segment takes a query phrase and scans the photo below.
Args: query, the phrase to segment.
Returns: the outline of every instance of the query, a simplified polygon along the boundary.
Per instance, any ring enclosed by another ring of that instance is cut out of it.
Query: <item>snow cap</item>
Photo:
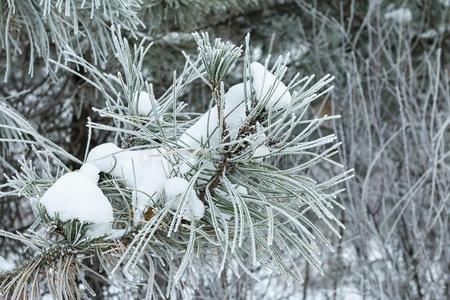
[[[93,164],[91,163],[86,163],[82,165],[78,172],[82,174],[93,181],[96,185],[98,183],[100,170]]]
[[[199,199],[194,191],[190,186],[189,182],[183,178],[179,177],[168,178],[164,186],[164,190],[166,197],[167,201],[166,205],[169,205],[171,209],[177,209],[184,194],[186,193],[186,197],[184,209],[182,214],[184,218],[190,221],[195,220],[201,219],[204,215],[205,210],[203,202]]]
[[[256,97],[259,102],[263,101],[267,101],[264,107],[268,110],[276,110],[286,108],[290,105],[292,101],[292,97],[285,84],[269,71],[261,64],[257,62],[253,62],[250,66],[250,72],[253,79],[253,86],[256,93]]]
[[[168,199],[171,199],[182,196],[189,188],[189,183],[186,179],[179,177],[168,178],[164,185],[164,190],[166,195]]]
[[[153,108],[153,104],[151,100],[150,96],[146,91],[142,91],[139,95],[138,101],[136,109],[137,109],[137,114],[143,116],[147,116],[152,112]]]
[[[411,11],[407,8],[399,8],[385,13],[384,16],[385,19],[391,20],[398,23],[408,23],[412,21],[412,15]]]
[[[246,118],[245,99],[245,88],[244,83],[239,83],[229,88],[227,92],[224,96],[224,101],[225,105],[224,112],[226,120],[226,124],[230,132],[231,138],[234,139],[237,137],[238,131],[240,127],[244,122]],[[246,88],[248,96],[250,93],[250,86],[248,83]]]
[[[178,143],[183,147],[198,148],[208,140],[211,147],[217,147],[220,143],[219,131],[218,127],[219,121],[218,116],[217,107],[215,104],[212,108],[201,116],[198,121],[185,131],[180,138]],[[223,97],[224,105],[224,112],[225,122],[229,130],[231,139],[236,139],[240,125],[244,122],[246,117],[245,112],[245,95],[244,84],[240,83],[231,87]],[[248,94],[251,88],[247,86]]]
[[[105,143],[95,147],[91,149],[87,157],[86,161],[92,164],[97,167],[101,171],[107,173],[111,172],[114,169],[116,162],[114,155],[119,153],[123,151],[123,150],[113,143]]]
[[[135,210],[135,222],[139,222],[143,213],[149,206],[153,207],[155,199],[158,199],[163,190],[164,183],[171,170],[171,163],[165,156],[166,150],[161,148],[138,150],[124,150],[112,143],[106,143],[93,148],[90,152],[87,159],[88,162],[94,165],[103,172],[109,173],[114,177],[119,179],[129,188],[133,190],[132,195],[133,206]]]
[[[96,184],[95,167],[89,164],[81,168],[79,172],[71,172],[64,175],[57,180],[44,194],[39,201],[45,208],[50,217],[57,217],[62,221],[66,221],[78,219],[80,222],[93,223],[104,223],[113,221],[113,210],[111,204],[100,189]]]

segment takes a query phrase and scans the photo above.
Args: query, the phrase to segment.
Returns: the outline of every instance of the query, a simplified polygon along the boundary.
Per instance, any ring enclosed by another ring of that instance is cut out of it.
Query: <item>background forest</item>
[[[85,161],[87,149],[114,140],[127,149],[127,134],[110,128],[127,121],[123,111],[112,117],[102,108],[114,106],[113,97],[124,98],[126,90],[114,89],[108,82],[133,82],[133,89],[152,89],[158,99],[168,99],[171,91],[175,94],[177,80],[189,82],[185,64],[187,56],[195,61],[201,48],[200,35],[195,38],[191,32],[207,32],[209,36],[243,46],[243,53],[224,81],[227,87],[245,80],[245,59],[277,65],[278,56],[283,54],[287,78],[315,75],[316,81],[330,73],[334,78],[332,90],[308,104],[304,119],[322,119],[312,138],[321,140],[334,132],[339,143],[332,158],[344,167],[344,171],[335,164],[318,164],[300,174],[322,182],[338,174],[343,174],[336,206],[331,210],[339,223],[334,232],[323,224],[317,224],[332,247],[320,246],[316,254],[323,275],[297,247],[288,247],[279,255],[289,254],[302,282],[288,279],[275,269],[266,268],[263,263],[252,265],[250,272],[235,272],[231,263],[224,266],[220,277],[211,270],[215,260],[212,256],[192,265],[170,297],[190,299],[450,299],[450,0],[359,1],[247,0],[243,1],[201,0],[8,0],[0,2],[0,173],[5,174],[0,180],[0,272],[0,289],[8,299],[31,293],[26,287],[19,291],[25,279],[25,271],[14,274],[18,279],[11,287],[8,272],[32,256],[29,252],[37,243],[30,231],[36,230],[36,218],[42,218],[27,198],[24,185],[15,187],[11,179],[22,171],[16,182],[37,183],[33,166],[47,166],[50,173],[60,169],[75,170]],[[144,289],[125,290],[101,268],[104,263],[93,258],[88,265],[100,276],[86,275],[92,293],[80,282],[81,297],[100,299],[142,298],[150,296]],[[205,81],[197,78],[176,94],[193,113],[204,113],[211,105],[211,90]],[[63,155],[58,163],[50,163],[38,147],[71,153],[73,159]],[[303,162],[295,157],[274,157],[270,161],[281,168],[290,168]],[[158,264],[154,280],[161,286],[176,274],[166,274]],[[41,296],[52,294],[67,298],[72,296],[50,291],[49,284],[43,286]],[[136,46],[152,44],[144,56]],[[153,297],[161,297],[166,293],[155,290]],[[250,47],[245,47],[248,33]],[[130,48],[121,41],[127,39]]]

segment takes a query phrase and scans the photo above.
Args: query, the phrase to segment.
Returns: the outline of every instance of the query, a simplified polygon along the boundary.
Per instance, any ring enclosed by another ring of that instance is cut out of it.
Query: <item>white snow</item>
[[[237,192],[241,195],[249,196],[248,195],[248,191],[246,187],[238,185],[233,186],[235,187]]]
[[[215,148],[220,144],[218,110],[215,104],[211,109],[201,116],[198,121],[183,133],[179,140],[179,144],[184,147],[197,148],[209,141],[210,147]],[[240,83],[231,87],[223,97],[224,107],[224,114],[225,122],[230,134],[231,140],[236,138],[240,127],[246,118],[245,111],[245,97],[244,84]],[[249,86],[247,86],[248,90],[249,92]]]
[[[394,21],[398,23],[407,23],[412,21],[412,15],[411,11],[407,8],[400,8],[385,13],[384,16],[385,19],[388,19]]]
[[[167,180],[164,186],[164,191],[166,198],[166,204],[173,210],[177,209],[183,199],[184,194],[186,196],[185,203],[182,215],[186,219],[190,221],[194,220],[199,220],[204,216],[205,208],[203,202],[199,199],[187,180],[179,177],[174,177]]]
[[[184,194],[189,188],[189,182],[186,180],[182,178],[178,177],[174,177],[167,180],[164,186],[164,191],[169,200]]]
[[[450,0],[439,0],[445,7],[449,7],[450,5]]]
[[[142,91],[139,95],[137,103],[136,111],[137,109],[137,114],[143,116],[147,116],[152,112],[153,108],[153,104],[151,100],[150,96],[146,91]]]
[[[430,39],[437,38],[438,36],[446,33],[446,31],[450,31],[450,24],[446,25],[448,26],[442,25],[438,26],[437,29],[431,29],[424,32],[419,35],[422,38],[426,39]]]
[[[163,189],[166,180],[171,171],[171,167],[170,163],[164,155],[165,151],[161,149],[133,150],[124,150],[111,143],[106,143],[93,148],[88,155],[87,161],[97,166],[102,172],[109,173],[114,177],[123,180],[126,186],[133,190],[133,202],[135,222],[139,222],[143,213],[148,206],[153,207],[154,203],[153,199],[158,199]]]
[[[292,101],[292,97],[286,86],[283,82],[282,82],[261,64],[257,62],[253,62],[250,66],[250,72],[253,79],[253,86],[255,90],[256,96],[259,102],[265,102],[265,108],[268,110],[277,110],[281,109],[286,108],[290,105]]]
[[[1,255],[0,258],[0,273],[7,272],[8,272],[14,269],[15,267],[15,266],[12,262],[8,261],[4,258]]]
[[[86,163],[81,166],[78,172],[81,174],[82,174],[87,178],[96,184],[98,183],[100,170],[94,165],[90,163]]]
[[[184,175],[190,172],[193,166],[197,163],[197,159],[195,156],[195,154],[192,154],[188,151],[183,150],[179,152],[180,154],[184,159],[182,163],[180,164],[179,168],[179,172],[183,175]]]
[[[93,223],[107,223],[113,221],[113,210],[111,204],[97,185],[99,171],[94,165],[87,163],[82,166],[80,170],[68,173],[60,177],[44,194],[39,201],[45,208],[48,214],[52,217],[58,217],[59,220],[66,221],[77,219],[82,222]]]
[[[265,144],[267,137],[263,127],[258,121],[256,124],[256,134],[254,134],[252,138],[255,146],[256,146],[256,148],[254,152],[252,157],[259,160],[265,156],[269,155],[271,153],[269,148]]]
[[[86,160],[88,162],[94,164],[101,172],[108,173],[114,170],[116,162],[115,154],[116,155],[125,150],[123,150],[112,143],[105,143],[95,147],[91,149]]]
[[[96,238],[103,237],[104,240],[113,240],[117,239],[121,237],[125,234],[127,233],[127,229],[113,229],[111,223],[100,223],[98,224],[91,224],[88,229],[85,235],[87,238],[92,239]]]
[[[259,146],[255,151],[253,155],[253,158],[262,158],[269,155],[271,153],[269,148],[267,146],[263,145],[261,146]]]
[[[219,146],[221,141],[219,126],[219,121],[217,107],[215,104],[211,109],[200,117],[199,120],[183,133],[178,142],[180,146],[192,149],[197,149],[208,142],[211,148],[215,148]],[[245,95],[244,84],[240,83],[231,87],[223,97],[224,107],[223,112],[226,126],[229,132],[230,139],[233,140],[237,137],[240,126],[244,123],[246,118],[245,109]],[[184,174],[188,173],[197,162],[195,155],[187,151],[185,155],[184,154],[186,162],[180,165],[180,172]],[[247,84],[247,91],[250,92],[250,86]]]
[[[110,223],[100,223],[98,224],[92,224],[89,228],[86,233],[86,237],[91,239],[98,238],[100,237],[105,236],[105,237],[110,235],[113,229],[112,228],[112,224]]]

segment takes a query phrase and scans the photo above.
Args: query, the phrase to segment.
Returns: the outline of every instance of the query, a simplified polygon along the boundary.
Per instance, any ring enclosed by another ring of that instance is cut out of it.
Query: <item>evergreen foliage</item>
[[[47,291],[57,298],[76,298],[85,295],[94,296],[85,274],[96,275],[85,259],[100,261],[100,273],[108,274],[112,283],[133,292],[140,286],[145,288],[147,295],[184,295],[179,282],[188,272],[194,256],[200,259],[213,252],[221,258],[221,263],[215,268],[219,275],[227,264],[237,274],[244,272],[254,277],[246,261],[249,256],[253,265],[260,264],[273,267],[289,278],[301,280],[301,275],[295,268],[294,258],[289,255],[291,248],[297,248],[307,261],[319,268],[316,239],[331,247],[315,223],[323,222],[339,236],[335,226],[342,225],[333,215],[332,210],[335,205],[342,207],[335,199],[339,191],[333,187],[350,175],[344,173],[321,183],[299,173],[323,161],[330,161],[337,151],[337,144],[321,150],[324,145],[333,145],[335,135],[313,137],[320,125],[331,118],[326,116],[310,120],[304,118],[309,103],[327,93],[332,78],[326,77],[311,85],[313,78],[295,76],[287,88],[295,90],[291,105],[279,111],[267,111],[254,101],[244,99],[245,103],[255,103],[249,110],[247,119],[243,121],[236,139],[224,138],[217,148],[203,147],[198,149],[180,148],[176,140],[198,117],[188,111],[178,99],[193,80],[202,79],[211,88],[212,98],[216,103],[221,103],[224,94],[217,90],[240,55],[240,50],[230,43],[217,40],[211,43],[207,34],[194,36],[199,48],[199,58],[186,57],[187,62],[182,73],[174,76],[174,82],[159,99],[154,96],[150,85],[143,80],[142,69],[144,54],[149,50],[143,43],[132,48],[118,30],[112,38],[117,58],[123,70],[115,75],[106,74],[69,49],[65,53],[67,63],[79,65],[88,75],[83,75],[61,63],[59,68],[75,73],[93,85],[107,99],[105,108],[95,110],[102,116],[112,119],[112,123],[88,123],[90,130],[105,130],[113,133],[117,142],[129,149],[146,149],[163,148],[174,157],[172,166],[176,176],[180,161],[187,159],[181,155],[182,151],[195,151],[188,155],[198,157],[185,177],[207,207],[205,218],[187,223],[182,220],[183,200],[174,213],[165,205],[149,207],[151,216],[134,225],[132,215],[137,213],[132,201],[131,191],[113,178],[104,178],[99,184],[113,205],[115,220],[112,229],[123,232],[117,237],[89,238],[87,225],[77,220],[63,221],[49,215],[39,200],[47,189],[61,174],[61,170],[55,174],[53,170],[62,164],[61,159],[72,159],[71,155],[48,146],[44,137],[32,136],[38,143],[32,152],[39,158],[41,171],[26,161],[21,162],[21,171],[7,181],[4,186],[8,195],[22,196],[32,201],[36,219],[31,231],[25,235],[2,232],[4,236],[15,239],[29,246],[30,258],[14,270],[2,275],[1,286],[6,296],[15,297],[35,296]],[[151,96],[153,108],[148,117],[139,116],[134,108],[138,94],[145,88]],[[302,164],[286,169],[280,169],[270,163],[272,157],[301,157]],[[253,154],[259,145],[267,145],[270,150],[263,158],[255,158]],[[281,77],[285,69],[285,60],[279,59],[274,67],[276,76]],[[250,57],[247,48],[244,63],[247,75]],[[156,275],[165,274],[164,285],[156,280]],[[225,102],[216,107],[223,113]],[[227,116],[222,115],[221,122],[226,124]],[[279,83],[275,82],[269,90],[275,89]],[[40,275],[56,273],[58,277]],[[249,88],[254,89],[250,75]],[[11,128],[21,133],[21,127]],[[81,281],[85,290],[78,289]],[[246,97],[256,94],[249,91]],[[320,149],[316,154],[312,149]]]

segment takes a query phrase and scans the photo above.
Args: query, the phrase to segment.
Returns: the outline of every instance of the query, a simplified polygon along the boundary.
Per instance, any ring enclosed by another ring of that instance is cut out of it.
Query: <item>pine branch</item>
[[[78,66],[81,71],[50,59],[52,64],[81,78],[96,88],[106,101],[105,107],[93,110],[113,122],[102,123],[88,122],[89,131],[101,130],[113,133],[117,140],[130,147],[123,149],[114,144],[105,145],[116,149],[111,153],[105,153],[98,159],[90,160],[90,153],[81,169],[64,175],[65,180],[89,176],[93,191],[102,198],[111,211],[107,233],[93,236],[96,220],[65,214],[64,210],[53,213],[42,199],[54,199],[44,193],[62,186],[61,173],[70,169],[55,155],[61,150],[33,130],[27,122],[20,122],[20,129],[38,142],[32,152],[43,167],[39,173],[31,162],[21,161],[21,170],[4,185],[8,196],[21,195],[31,199],[37,221],[33,228],[46,233],[44,237],[32,232],[20,239],[36,247],[37,257],[16,273],[27,277],[21,285],[12,289],[14,278],[7,275],[3,291],[19,294],[29,287],[37,287],[42,281],[57,289],[51,292],[54,296],[73,288],[73,282],[86,280],[79,271],[92,269],[87,258],[99,260],[100,273],[112,274],[114,282],[131,290],[144,285],[147,294],[169,295],[182,292],[182,283],[194,266],[195,257],[212,252],[220,253],[217,274],[221,274],[226,262],[230,264],[237,274],[241,271],[254,278],[252,266],[258,263],[275,268],[286,277],[301,281],[301,272],[294,267],[293,248],[320,270],[316,238],[331,248],[318,223],[337,236],[339,232],[336,227],[343,226],[333,214],[333,207],[341,207],[336,198],[340,191],[333,188],[352,174],[348,172],[322,183],[300,173],[321,162],[332,162],[337,148],[334,135],[320,136],[315,134],[322,123],[332,118],[326,116],[311,120],[303,118],[309,103],[330,91],[333,78],[328,75],[311,85],[313,77],[301,78],[297,74],[286,87],[281,81],[286,71],[287,58],[275,61],[273,74],[268,71],[268,63],[250,66],[249,43],[247,36],[244,63],[244,82],[230,94],[225,94],[223,82],[240,55],[241,48],[217,39],[212,44],[207,34],[193,34],[199,47],[199,58],[191,59],[187,54],[184,70],[174,77],[173,82],[159,98],[155,97],[151,85],[143,79],[144,56],[150,48],[144,41],[132,48],[119,29],[113,27],[111,40],[122,71],[116,74],[107,74],[69,48],[64,53],[67,62]],[[212,101],[217,107],[206,113],[213,116],[212,128],[200,128],[200,142],[184,146],[180,138],[205,117],[186,110],[179,100],[194,81],[200,79],[210,88]],[[154,153],[157,149],[156,156],[169,165],[163,190],[146,189],[152,178],[137,182],[157,169],[145,169],[139,174],[137,169],[148,164],[146,160],[131,161],[131,166],[126,165],[130,156]],[[37,279],[36,274],[49,274],[62,264],[66,265],[67,286],[54,281],[52,277]],[[304,158],[304,163],[289,169],[282,169],[273,162],[276,157],[292,156]],[[178,190],[180,186],[166,185],[173,178],[187,187],[177,196],[175,205],[170,200],[171,189]],[[199,197],[202,210],[198,218],[193,217],[190,197]],[[79,253],[65,252],[55,261],[54,254],[61,250],[58,245],[67,245]],[[264,157],[256,157],[256,149],[262,146],[269,147]],[[137,194],[142,191],[148,194],[148,202],[140,203]],[[156,271],[163,273],[165,285],[156,283]],[[238,122],[230,118],[238,108],[240,113]],[[103,166],[102,159],[110,159],[112,166]],[[42,244],[46,237],[50,239],[50,245]],[[67,197],[61,194],[58,204]],[[182,169],[187,160],[191,166]],[[234,101],[237,108],[229,107]],[[314,153],[323,147],[323,152]]]

